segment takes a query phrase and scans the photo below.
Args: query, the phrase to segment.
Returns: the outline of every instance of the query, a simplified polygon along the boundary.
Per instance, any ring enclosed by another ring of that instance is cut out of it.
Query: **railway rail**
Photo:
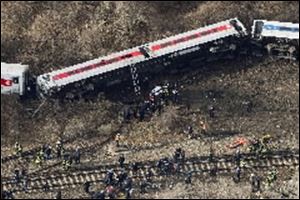
[[[41,148],[34,148],[32,149],[26,150],[26,151],[22,153],[22,157],[14,155],[12,155],[2,158],[1,161],[2,166],[0,167],[11,168],[11,166],[24,166],[30,162],[31,161],[33,161],[33,158],[40,149]],[[115,137],[117,133],[121,132],[121,131],[125,124],[121,124],[120,127],[108,136],[101,140],[96,140],[96,142],[91,145],[89,141],[82,141],[78,144],[75,146],[80,148],[83,155],[83,156],[89,152],[89,151],[93,151],[96,149],[100,149],[108,143],[112,141]],[[48,169],[59,165],[62,161],[60,160],[56,160],[55,162],[50,165],[46,165],[46,166],[31,173],[35,174],[41,171],[45,171],[45,169]],[[76,140],[76,138],[70,138],[64,141],[64,143],[70,143]]]
[[[59,189],[74,188],[87,182],[96,183],[100,183],[104,180],[107,170],[113,168],[117,174],[121,169],[116,165],[103,165],[101,166],[94,166],[90,168],[82,169],[78,168],[65,173],[55,172],[51,175],[43,174],[34,177],[29,175],[28,180],[28,192],[31,192],[48,189],[49,191]],[[299,166],[299,150],[294,151],[280,151],[272,152],[258,156],[252,153],[246,154],[242,154],[242,159],[245,164],[242,168],[242,170],[251,171],[258,169],[268,169],[273,166],[278,167],[295,167]],[[197,174],[209,173],[211,170],[216,169],[218,174],[226,173],[230,173],[236,166],[232,155],[215,156],[213,160],[209,160],[209,156],[204,156],[188,158],[180,170],[179,174],[183,174],[190,172]],[[128,164],[125,167],[129,174],[134,180],[143,178],[148,170],[151,170],[154,178],[163,178],[165,175],[161,173],[159,169],[155,165],[155,161],[141,163],[139,170],[135,172],[131,170]],[[16,183],[8,177],[2,179],[3,189],[12,191],[15,193],[20,193],[25,192],[21,183]],[[175,175],[179,173],[172,173],[169,175]]]

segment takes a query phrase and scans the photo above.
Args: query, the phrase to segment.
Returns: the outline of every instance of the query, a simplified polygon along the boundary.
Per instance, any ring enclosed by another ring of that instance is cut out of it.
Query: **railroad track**
[[[89,169],[82,169],[79,172],[77,168],[75,172],[57,173],[53,173],[52,175],[42,174],[36,177],[29,177],[28,186],[28,192],[32,192],[47,189],[51,191],[58,189],[62,190],[68,188],[74,188],[87,182],[96,183],[100,183],[104,180],[107,170],[107,169],[114,168],[117,174],[121,169],[115,165],[103,165],[101,166],[95,166]],[[299,166],[299,150],[295,151],[280,151],[262,155],[258,158],[253,154],[243,154],[242,158],[245,164],[241,169],[245,171],[254,171],[258,169],[268,169],[273,166],[278,167],[295,167]],[[212,169],[217,168],[217,174],[227,173],[231,173],[234,169],[236,165],[232,158],[232,155],[222,155],[224,156],[215,157],[211,162],[207,156],[188,158],[182,167],[179,174],[183,174],[190,172],[197,174],[209,173]],[[133,172],[128,165],[125,166],[129,175],[135,180],[139,179],[144,177],[149,168],[152,172],[154,177],[161,179],[165,176],[155,167],[155,161],[150,161],[152,162],[141,163],[139,170],[137,172]],[[17,184],[8,178],[2,178],[3,190],[9,190],[15,193],[20,193],[24,192],[21,183]]]
[[[2,165],[1,163],[1,168],[3,167],[7,169],[14,169],[16,165],[17,166],[25,166],[31,162],[33,161],[34,155],[41,149],[39,148],[34,148],[23,152],[22,157],[17,156],[13,155],[8,156],[1,159]],[[113,141],[117,133],[121,132],[122,128],[124,128],[124,124],[120,124],[122,125],[115,131],[112,134],[101,140],[96,140],[91,146],[90,141],[85,141],[85,140],[80,142],[75,146],[78,146],[81,150],[83,159],[87,154],[91,154],[91,152],[95,152],[95,149],[99,150],[100,149],[107,144],[112,141]],[[53,163],[30,173],[33,174],[37,174],[44,171],[48,170],[57,166],[61,166],[62,160],[58,159],[56,159]],[[65,143],[74,142],[76,138],[66,139]]]

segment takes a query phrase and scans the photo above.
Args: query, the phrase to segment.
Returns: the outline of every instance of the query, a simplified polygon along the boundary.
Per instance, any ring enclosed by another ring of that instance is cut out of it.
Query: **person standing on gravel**
[[[132,173],[136,173],[138,171],[139,167],[137,162],[134,162],[130,164],[130,169],[134,172]]]
[[[260,178],[252,173],[250,176],[250,180],[252,191],[252,192],[256,192],[260,190]]]
[[[252,110],[253,104],[250,100],[246,100],[242,102],[242,104],[247,112],[250,113]]]
[[[215,110],[214,105],[213,107],[212,105],[208,107],[209,116],[212,118],[216,117],[215,116]]]
[[[132,189],[125,189],[125,199],[131,199],[131,197]]]
[[[185,180],[186,185],[187,184],[191,184],[192,182],[192,172],[188,172],[186,175]]]
[[[180,161],[179,160],[181,156],[181,148],[177,148],[174,153],[174,154],[173,158],[176,163]]]
[[[104,181],[106,185],[112,185],[114,181],[114,173],[113,169],[109,169],[111,170],[108,170],[105,178],[105,181]]]
[[[269,186],[278,179],[277,178],[278,173],[275,167],[272,167],[272,170],[268,172],[267,180],[268,186]]]
[[[45,155],[43,147],[42,147],[38,153],[37,152],[37,157],[41,158],[39,159],[43,161],[45,159]]]
[[[27,194],[28,190],[28,177],[26,176],[24,177],[23,178],[23,189]]]
[[[80,158],[81,156],[80,149],[78,146],[75,151],[74,160],[75,158],[75,164],[80,164]]]
[[[188,126],[186,130],[184,130],[184,133],[188,135],[188,137],[192,139],[193,137],[194,139],[194,135],[193,132],[194,134],[193,127],[192,126]]]
[[[178,103],[178,92],[179,94],[178,90],[174,89],[172,91],[172,97],[173,103]]]
[[[51,155],[52,149],[50,145],[46,145],[45,148],[44,152],[45,154],[45,158],[46,160],[50,160],[51,159]]]
[[[209,162],[212,162],[214,158],[214,150],[212,145],[210,145],[209,158]]]
[[[205,135],[207,132],[207,127],[205,122],[201,121],[200,122],[200,127],[201,131],[200,129],[201,133],[201,134]]]
[[[115,188],[111,185],[110,185],[106,187],[106,192],[108,195],[109,199],[115,199],[116,197],[116,193]]]
[[[69,170],[71,167],[71,163],[70,159],[63,159],[62,166],[63,164],[63,169],[65,170]]]
[[[125,158],[123,154],[119,157],[119,161],[118,159],[120,167],[120,168],[124,168],[124,166]]]
[[[120,147],[120,140],[121,136],[120,133],[117,133],[115,139],[116,147]]]
[[[34,162],[37,166],[41,166],[42,165],[42,161],[40,157],[38,156],[37,155],[34,161]]]
[[[102,190],[99,192],[95,192],[91,193],[91,199],[105,199],[105,192],[106,191]]]
[[[14,199],[14,196],[12,191],[10,190],[6,191],[3,191],[1,195],[1,199]]]
[[[142,194],[146,193],[146,189],[147,185],[148,185],[147,180],[145,177],[140,183],[140,193]]]
[[[240,166],[237,166],[235,170],[235,173],[233,178],[236,183],[240,182],[241,169]]]
[[[16,184],[20,183],[21,179],[19,170],[17,168],[14,172],[14,179]]]
[[[149,183],[151,181],[151,177],[154,175],[153,172],[152,172],[150,167],[148,167],[146,173],[145,177],[146,175],[146,179]]]
[[[121,171],[117,176],[117,182],[119,186],[122,186],[123,183],[127,177],[127,173],[123,168]]]
[[[83,186],[84,188],[84,192],[88,194],[90,193],[90,189],[91,183],[87,181],[88,182],[85,182]]]
[[[14,146],[14,154],[17,156],[21,156],[23,151],[23,148],[17,141]]]
[[[63,149],[63,144],[61,139],[59,139],[56,143],[56,148],[57,158],[61,158]]]
[[[234,160],[237,166],[240,166],[241,157],[240,148],[237,148],[236,152],[235,153]]]

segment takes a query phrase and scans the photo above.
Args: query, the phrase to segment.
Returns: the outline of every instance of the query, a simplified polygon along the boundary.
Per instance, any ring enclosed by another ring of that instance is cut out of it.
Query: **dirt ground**
[[[20,103],[17,97],[1,95],[1,157],[11,155],[14,142],[19,141],[25,150],[39,147],[46,143],[53,145],[59,137],[68,141],[66,145],[68,150],[73,150],[78,146],[85,149],[82,160],[82,164],[116,163],[120,152],[126,156],[126,162],[149,160],[155,160],[172,154],[175,148],[180,147],[185,149],[187,156],[208,155],[211,146],[217,154],[234,153],[228,146],[238,137],[249,139],[255,137],[259,138],[270,133],[272,149],[299,149],[299,62],[269,59],[255,59],[247,56],[234,60],[210,63],[204,66],[200,64],[184,74],[161,76],[152,85],[167,80],[179,80],[181,87],[179,104],[166,106],[161,115],[156,114],[142,122],[133,120],[123,125],[120,113],[124,106],[123,102],[102,97],[92,102],[82,101],[61,105],[48,101],[35,116],[31,117],[34,109],[41,103],[38,99]],[[203,2],[163,2],[159,3],[149,2],[105,2],[75,3],[1,2],[1,61],[29,63],[34,73],[38,74],[62,66],[66,66],[104,54],[191,29],[206,24],[237,16],[249,27],[253,18],[299,22],[299,2]],[[203,177],[196,177],[192,186],[186,186],[181,178],[162,181],[161,188],[149,191],[146,195],[136,195],[141,198],[284,198],[281,193],[288,193],[288,198],[299,198],[299,170],[284,169],[279,171],[279,178],[272,188],[264,188],[260,194],[251,194],[248,178],[237,185],[229,177],[221,176],[213,180]],[[196,139],[189,139],[183,131],[190,125],[198,133],[200,120],[208,122],[208,133]],[[72,189],[61,192],[64,198],[87,198],[80,186],[76,192]],[[10,176],[15,168],[21,167],[16,163],[1,166],[1,176]],[[112,140],[104,141],[111,138],[118,130],[122,135],[122,148],[116,149]],[[16,198],[46,198],[53,197],[54,193],[36,193],[29,196],[25,194]],[[243,100],[253,101],[253,112],[247,113],[242,105]],[[207,108],[212,104],[216,109],[216,117],[210,119]],[[161,19],[166,17],[178,22],[177,26]],[[25,163],[31,171],[39,170],[31,163]],[[48,172],[61,169],[59,167],[49,168]],[[265,178],[265,172],[261,172],[261,176]],[[214,98],[207,95],[210,91]],[[241,150],[247,152],[246,146]],[[54,46],[50,43],[53,38]]]

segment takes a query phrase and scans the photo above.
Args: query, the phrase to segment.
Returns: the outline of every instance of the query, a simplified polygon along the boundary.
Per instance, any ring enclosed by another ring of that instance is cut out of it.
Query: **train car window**
[[[285,27],[279,27],[279,30],[282,31],[286,31],[295,32],[299,32],[299,28]]]
[[[288,27],[279,27],[279,30],[282,31],[292,31],[292,28]]]
[[[19,84],[19,77],[14,77],[13,80],[14,85],[15,84]]]
[[[273,25],[264,25],[263,28],[267,30],[276,30],[279,28]]]

